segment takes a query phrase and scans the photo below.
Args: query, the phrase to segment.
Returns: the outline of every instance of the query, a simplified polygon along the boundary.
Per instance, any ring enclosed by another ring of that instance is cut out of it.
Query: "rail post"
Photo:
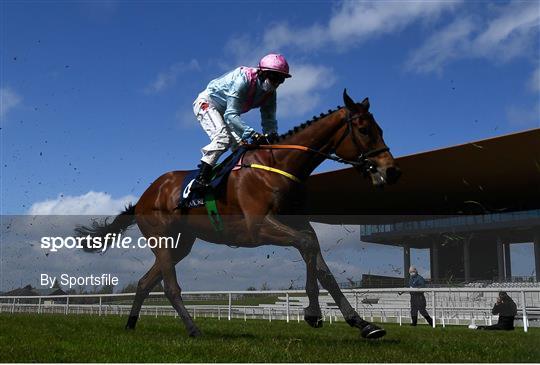
[[[399,325],[402,326],[402,308],[400,308],[399,311]]]
[[[13,314],[15,310],[15,306],[16,298],[14,298],[13,301],[11,312]]]
[[[521,291],[522,309],[522,317],[524,332],[528,332],[528,321],[526,309],[526,305],[525,292],[523,291]]]
[[[290,319],[290,310],[289,297],[289,293],[286,293],[286,322],[289,323]]]
[[[218,306],[218,320],[221,320],[221,309],[219,305]]]
[[[433,289],[432,291],[432,302],[433,312],[432,327],[435,328],[436,326],[436,293]]]
[[[444,315],[444,311],[445,310],[441,309],[441,323],[443,327],[444,329],[445,327],[445,322]]]
[[[300,309],[298,309],[297,312],[297,322],[300,323]]]
[[[38,304],[38,314],[42,313],[41,312],[41,299],[43,298],[39,297]]]
[[[66,316],[69,312],[69,296],[67,296],[66,299],[65,314]]]
[[[355,289],[354,291],[355,303],[355,310],[358,314],[358,293]]]
[[[228,293],[228,318],[229,322],[231,320],[232,304],[232,294],[230,293]]]
[[[99,299],[99,316],[103,315],[102,314],[102,296],[100,296]]]

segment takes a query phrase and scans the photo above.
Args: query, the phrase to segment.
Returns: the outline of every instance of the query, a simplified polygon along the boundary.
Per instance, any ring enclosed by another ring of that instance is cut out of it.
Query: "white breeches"
[[[230,148],[237,148],[237,140],[240,140],[227,126],[222,116],[216,108],[212,106],[211,101],[203,95],[201,95],[193,102],[193,110],[195,115],[201,126],[212,141],[201,149],[202,155],[201,161],[214,166],[218,160],[220,156]]]

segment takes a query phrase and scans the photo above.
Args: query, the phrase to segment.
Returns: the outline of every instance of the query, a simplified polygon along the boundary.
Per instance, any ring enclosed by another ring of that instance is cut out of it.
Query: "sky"
[[[278,88],[278,125],[281,132],[341,103],[344,87],[357,102],[369,96],[372,112],[384,131],[385,140],[395,157],[540,127],[540,3],[536,1],[404,1],[400,2],[326,1],[221,2],[211,1],[104,1],[1,1],[0,82],[0,215],[50,214],[113,214],[135,200],[156,177],[169,170],[193,169],[200,157],[200,148],[209,142],[192,113],[192,102],[210,80],[240,65],[254,66],[263,54],[278,51],[287,57],[293,77]],[[399,249],[365,246],[382,268],[402,262]],[[245,120],[256,129],[261,129],[257,110],[245,115]],[[530,255],[530,248],[515,245],[512,260]],[[425,253],[418,253],[418,261],[430,276]],[[316,172],[342,168],[332,163],[323,163]],[[520,275],[530,275],[528,262]]]

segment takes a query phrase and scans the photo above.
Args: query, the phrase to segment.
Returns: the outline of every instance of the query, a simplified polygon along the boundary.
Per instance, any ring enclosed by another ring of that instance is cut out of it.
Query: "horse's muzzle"
[[[387,184],[393,184],[397,182],[400,177],[402,173],[400,168],[396,166],[392,166],[385,169],[385,179]]]
[[[379,187],[384,187],[385,185],[389,185],[393,184],[397,182],[401,175],[401,170],[396,166],[389,166],[391,167],[383,168],[379,167],[366,173],[370,176],[373,185]]]

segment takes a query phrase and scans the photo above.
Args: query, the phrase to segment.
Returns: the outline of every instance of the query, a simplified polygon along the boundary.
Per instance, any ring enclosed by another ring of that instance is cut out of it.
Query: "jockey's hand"
[[[267,143],[266,138],[264,135],[258,133],[254,133],[251,137],[251,139],[250,143],[253,144],[257,145],[265,143]]]
[[[277,132],[272,132],[268,134],[266,134],[266,138],[268,142],[268,143],[272,143],[276,141],[279,137],[279,136]]]

